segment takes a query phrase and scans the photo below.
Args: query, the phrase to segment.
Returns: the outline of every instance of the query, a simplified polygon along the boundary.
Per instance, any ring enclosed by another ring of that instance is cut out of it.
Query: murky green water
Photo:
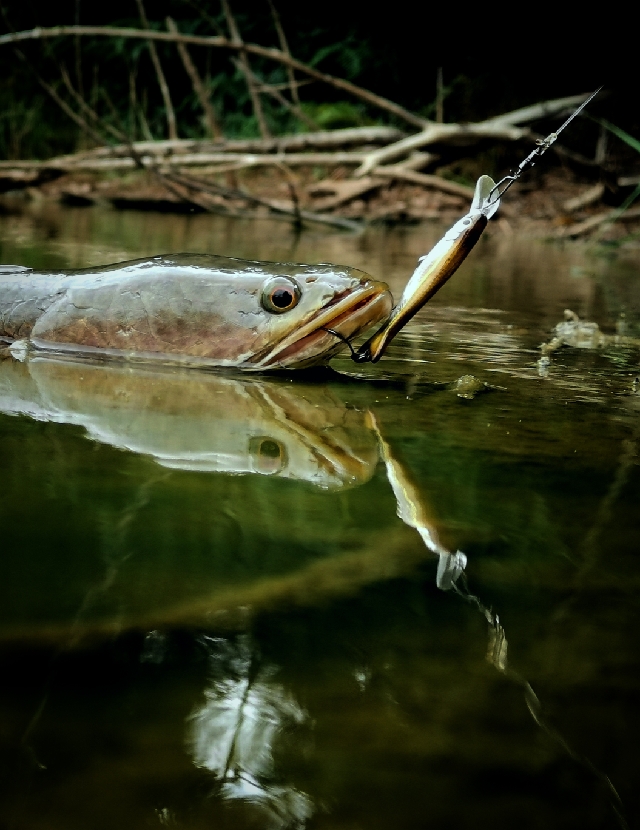
[[[2,465],[0,592],[0,825],[9,828],[408,828],[613,828],[638,822],[640,655],[638,461],[640,396],[634,391],[640,355],[640,254],[630,251],[604,255],[514,238],[494,232],[373,368],[338,359],[333,374],[259,380],[243,377],[30,360],[0,362],[0,457]],[[42,208],[0,216],[0,261],[43,267],[77,267],[157,253],[189,251],[278,260],[333,261],[360,267],[399,290],[441,228],[374,229],[358,237],[311,232],[296,240],[285,223],[242,223],[210,218]],[[562,349],[541,365],[539,349],[566,307],[627,338],[596,350]],[[475,397],[461,397],[453,382],[470,373],[485,385]]]

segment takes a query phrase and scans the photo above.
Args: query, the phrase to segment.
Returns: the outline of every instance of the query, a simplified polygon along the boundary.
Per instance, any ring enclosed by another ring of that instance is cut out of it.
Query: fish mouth
[[[393,300],[387,285],[373,280],[369,280],[342,296],[334,299],[298,328],[256,355],[250,361],[256,370],[266,368],[303,367],[325,362],[348,346],[343,340],[350,340],[369,328],[385,320],[392,311]]]

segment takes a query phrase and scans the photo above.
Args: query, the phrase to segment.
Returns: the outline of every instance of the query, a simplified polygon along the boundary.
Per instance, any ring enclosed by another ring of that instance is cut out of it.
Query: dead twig
[[[238,59],[241,71],[244,76],[252,103],[254,114],[258,123],[260,133],[263,138],[269,138],[271,134],[266,121],[262,107],[259,93],[256,86],[247,55],[244,51],[240,51]],[[242,46],[243,42],[236,22],[231,10],[228,0],[221,0],[222,7],[225,15],[233,43],[238,46]]]
[[[54,87],[47,83],[34,68],[21,50],[14,48],[14,51],[17,56],[28,68],[40,85],[55,102],[80,128],[85,133],[100,145],[105,144],[104,137],[85,120],[82,116],[77,113],[60,97]]]
[[[181,42],[177,42],[176,44],[180,57],[192,83],[194,91],[203,110],[205,122],[208,134],[215,139],[223,139],[223,134],[218,122],[209,96],[202,80],[185,44]],[[174,33],[179,33],[174,20],[170,17],[166,17],[167,28]]]
[[[285,176],[294,212],[294,225],[299,231],[303,226],[301,209],[300,204],[298,181],[290,168],[286,164],[282,164],[278,167]]]
[[[276,204],[269,200],[258,197],[240,190],[225,187],[211,182],[207,182],[185,174],[169,173],[165,176],[171,181],[185,186],[194,190],[215,195],[221,195],[234,199],[240,199],[253,204],[266,207],[273,212],[291,217],[298,221],[303,220],[332,226],[350,230],[360,230],[360,224],[340,217],[325,216],[309,211],[300,210],[299,206],[289,208]]]
[[[304,124],[314,130],[318,125],[308,117],[300,107],[286,99],[279,90],[272,86],[264,83],[251,69],[249,65],[242,67],[239,59],[233,59],[234,63],[241,71],[250,76],[257,92],[261,92],[269,95],[279,102],[283,107],[289,111]]]
[[[163,100],[165,108],[169,137],[171,139],[178,139],[176,119],[167,82],[163,71],[161,65],[155,44],[152,39],[148,39],[148,46]],[[140,18],[144,29],[151,31],[142,0],[136,0]]]
[[[562,206],[563,211],[570,213],[580,210],[600,200],[604,194],[606,188],[602,182],[597,184],[589,188],[578,196],[564,202]]]
[[[640,218],[640,207],[629,209],[620,215],[619,209],[616,209],[600,213],[581,222],[559,229],[555,235],[558,238],[576,238],[586,234],[596,228],[609,222],[618,221],[630,221]]]
[[[76,91],[72,84],[64,64],[60,64],[60,70],[63,81],[68,91],[82,111],[97,125],[101,127],[119,141],[127,141],[127,135],[111,125],[104,122],[96,112],[86,102],[78,91]]]
[[[291,54],[283,27],[282,26],[279,14],[272,0],[268,0],[271,14],[278,37],[281,51],[290,58]],[[286,68],[289,81],[289,88],[292,99],[295,105],[300,106],[300,100],[298,92],[298,87],[292,67],[289,64]],[[311,129],[317,129],[317,124],[314,121],[315,126]]]

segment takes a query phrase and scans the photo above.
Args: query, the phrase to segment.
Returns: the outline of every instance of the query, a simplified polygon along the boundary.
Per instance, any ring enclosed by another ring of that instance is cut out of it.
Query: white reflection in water
[[[207,638],[216,675],[205,692],[206,702],[191,715],[187,740],[195,764],[212,772],[220,786],[220,795],[224,800],[249,804],[261,812],[261,825],[272,830],[303,827],[313,812],[313,805],[309,797],[288,784],[278,780],[274,760],[274,744],[285,729],[302,724],[308,717],[284,686],[272,680],[276,670],[273,666],[256,666],[248,639],[244,638],[233,644],[228,641]]]

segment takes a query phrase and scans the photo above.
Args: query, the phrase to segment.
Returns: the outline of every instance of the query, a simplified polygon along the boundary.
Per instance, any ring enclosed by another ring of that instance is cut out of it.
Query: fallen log
[[[356,176],[366,175],[375,167],[404,155],[409,151],[436,144],[463,146],[488,138],[499,140],[515,141],[529,136],[528,131],[521,129],[517,125],[557,115],[578,105],[588,98],[588,93],[542,102],[472,124],[429,124],[419,133],[400,140],[379,150],[371,152],[368,158],[356,172]]]
[[[495,122],[483,122],[476,124],[463,125],[459,124],[431,124],[420,133],[408,137],[378,150],[370,152],[365,160],[355,173],[356,177],[370,173],[373,168],[395,159],[405,156],[408,152],[437,144],[443,144],[461,146],[467,146],[475,143],[479,140],[488,138],[511,141],[523,139],[527,132],[519,128]]]
[[[137,156],[144,167],[151,167],[161,163],[167,170],[173,167],[186,167],[218,164],[222,165],[230,163],[242,167],[279,166],[283,164],[290,166],[309,166],[360,165],[367,154],[360,152],[292,153],[256,154],[234,153],[199,153],[157,158],[149,155]],[[65,172],[80,171],[125,171],[141,167],[137,160],[130,157],[118,158],[76,159],[64,158],[56,158],[46,161],[0,161],[0,170],[60,170]]]
[[[602,182],[597,184],[589,188],[579,195],[564,202],[562,208],[565,212],[570,213],[575,212],[600,200],[604,194],[606,188]]]
[[[172,140],[141,141],[97,147],[57,158],[63,160],[128,157],[131,153],[131,146],[140,155],[156,155],[164,157],[173,155],[228,152],[241,153],[259,153],[300,152],[310,150],[327,150],[352,146],[378,144],[385,145],[405,137],[401,130],[389,127],[375,127],[349,128],[288,135],[266,139],[226,139],[219,141],[186,139]]]

